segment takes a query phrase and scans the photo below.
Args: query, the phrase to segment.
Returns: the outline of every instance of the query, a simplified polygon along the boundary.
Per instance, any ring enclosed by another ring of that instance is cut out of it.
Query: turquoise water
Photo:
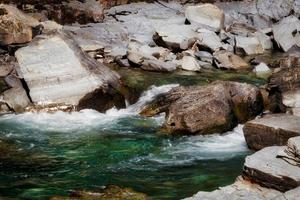
[[[183,137],[170,137],[165,135],[160,131],[160,127],[164,120],[164,116],[158,116],[154,118],[143,118],[137,114],[140,108],[157,94],[167,91],[176,85],[167,85],[159,87],[153,87],[141,97],[137,103],[122,110],[111,109],[104,114],[91,110],[84,110],[80,112],[68,113],[59,112],[53,113],[28,113],[17,115],[8,115],[0,117],[0,196],[11,197],[19,199],[46,199],[54,195],[68,195],[68,191],[72,189],[82,189],[93,190],[105,185],[112,184],[124,187],[130,187],[137,191],[145,193],[154,199],[179,199],[190,196],[200,190],[212,190],[220,186],[232,183],[236,177],[241,171],[244,158],[249,152],[245,144],[241,125],[231,132],[221,135]]]

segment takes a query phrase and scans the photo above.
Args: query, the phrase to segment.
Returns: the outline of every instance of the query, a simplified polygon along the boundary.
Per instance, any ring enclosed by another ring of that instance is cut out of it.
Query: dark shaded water
[[[155,199],[179,199],[190,196],[200,190],[211,190],[232,183],[241,171],[245,156],[250,153],[246,146],[242,132],[242,126],[237,127],[234,131],[221,135],[182,137],[170,137],[160,134],[160,127],[163,122],[163,116],[148,119],[138,116],[138,111],[143,105],[157,94],[168,91],[172,86],[166,86],[152,88],[134,105],[122,110],[113,109],[104,114],[89,110],[73,113],[58,112],[53,114],[41,113],[27,113],[19,115],[8,115],[0,117],[0,196],[11,197],[21,199],[46,199],[54,195],[67,195],[70,189],[82,189],[93,190],[105,185],[112,184],[124,187],[130,187],[137,191],[143,192]],[[136,78],[134,85],[138,84],[139,77],[146,84],[141,89],[151,84],[163,85],[169,83],[204,84],[208,79],[203,76],[177,75],[164,76],[164,80],[157,74],[144,81],[145,76],[139,72],[134,72],[139,74]],[[242,81],[262,84],[265,80],[257,79],[242,74],[228,79],[238,79]],[[211,74],[209,79],[218,79],[217,74]],[[228,75],[223,75],[223,80]]]

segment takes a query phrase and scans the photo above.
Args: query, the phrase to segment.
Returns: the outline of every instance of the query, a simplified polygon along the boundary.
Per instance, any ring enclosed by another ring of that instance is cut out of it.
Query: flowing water
[[[7,115],[0,117],[0,196],[12,197],[20,199],[46,199],[54,195],[67,195],[70,189],[86,189],[93,190],[105,185],[112,184],[124,187],[130,187],[136,190],[147,194],[154,199],[178,199],[190,196],[199,190],[212,190],[220,186],[232,183],[236,177],[241,172],[243,159],[249,152],[245,144],[241,124],[232,131],[222,135],[182,137],[171,137],[161,134],[160,128],[164,119],[163,115],[152,118],[139,117],[138,112],[144,105],[158,94],[166,92],[176,85],[172,84],[156,87],[152,87],[142,95],[137,103],[121,110],[111,109],[104,114],[91,110],[69,113],[58,112],[54,113],[28,113],[16,115]]]

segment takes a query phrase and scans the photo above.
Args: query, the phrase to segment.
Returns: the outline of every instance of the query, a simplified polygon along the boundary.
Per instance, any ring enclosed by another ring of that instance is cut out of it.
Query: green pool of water
[[[45,113],[28,113],[17,115],[6,115],[0,117],[0,197],[7,197],[19,199],[47,199],[52,196],[59,195],[68,195],[69,191],[78,189],[93,190],[103,186],[112,184],[122,187],[130,187],[137,191],[145,193],[153,199],[171,200],[188,197],[200,190],[210,191],[222,186],[232,183],[241,172],[245,156],[250,153],[245,144],[241,125],[231,132],[221,135],[182,137],[170,137],[163,134],[160,130],[164,117],[146,118],[141,117],[137,114],[140,107],[150,100],[157,94],[169,90],[170,86],[153,87],[134,105],[122,110],[113,109],[104,114],[89,110],[71,113],[58,112],[53,114]],[[147,73],[136,70],[127,71],[123,69],[123,76],[137,91],[143,91],[151,85],[163,85],[171,83],[178,83],[183,85],[202,84],[218,79],[227,80],[236,80],[244,82],[249,82],[260,85],[266,81],[245,73],[239,74],[212,72],[205,74],[184,74],[180,72],[168,75],[155,73]],[[138,88],[140,82],[144,83]]]

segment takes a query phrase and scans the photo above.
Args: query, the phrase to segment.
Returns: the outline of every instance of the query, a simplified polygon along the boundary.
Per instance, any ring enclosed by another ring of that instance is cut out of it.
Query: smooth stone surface
[[[300,20],[294,16],[290,16],[283,19],[277,24],[273,26],[273,29],[274,39],[278,45],[278,46],[282,48],[282,50],[286,52],[292,48],[293,46],[297,46],[300,47],[300,32],[299,34],[300,26]]]
[[[215,32],[206,30],[207,29],[200,29],[196,31],[200,34],[198,34],[198,46],[199,50],[209,50],[210,52],[214,52],[219,49],[223,46],[219,37]]]
[[[185,70],[192,71],[199,71],[201,68],[199,64],[196,59],[192,56],[184,56],[181,61],[182,65],[181,63],[181,68]]]
[[[25,109],[30,103],[30,101],[27,95],[25,90],[21,87],[15,87],[5,91],[3,94],[3,101],[12,109],[16,112],[21,112],[25,111]]]
[[[254,71],[253,69],[254,72],[259,74],[260,73],[265,73],[270,72],[270,69],[267,64],[263,63],[258,64],[260,65],[255,66]]]
[[[32,43],[26,47],[20,49],[15,53],[19,64],[19,76],[23,77],[28,85],[30,97],[35,105],[46,105],[61,104],[72,105],[80,109],[90,107],[102,111],[112,106],[111,101],[111,96],[119,86],[119,75],[102,64],[91,58],[80,49],[70,36],[62,32],[58,32],[51,34],[42,36],[38,38]],[[95,102],[97,99],[98,103]]]
[[[170,62],[171,61],[166,62],[159,60],[145,60],[142,65],[141,68],[144,70],[149,71],[166,72],[171,72],[177,69],[177,64]]]
[[[257,152],[250,156],[246,157],[244,166],[244,170],[243,174],[253,181],[263,186],[273,188],[284,192],[295,188],[300,186],[300,167],[295,166],[291,165],[287,162],[282,159],[276,157],[278,152],[283,150],[286,147],[273,146],[275,147],[267,147]]]
[[[295,0],[258,0],[256,4],[257,9],[260,15],[263,16],[267,17],[271,19],[279,20],[289,15],[293,9],[294,3]]]
[[[263,187],[259,185],[245,180],[241,177],[238,177],[238,178],[235,183],[232,184],[224,187],[220,187],[220,188],[211,192],[199,192],[192,197],[184,199],[185,200],[250,200],[248,199],[255,200],[269,200],[280,195],[282,195],[282,193],[276,190]]]
[[[187,19],[190,23],[198,25],[199,24],[212,29],[214,31],[218,31],[224,27],[224,24],[225,16],[222,10],[217,7],[216,5],[210,4],[201,4],[203,5],[189,6],[187,7],[185,11],[185,15]]]
[[[236,43],[236,47],[235,45],[236,50],[239,54],[252,55],[256,54],[260,54],[264,53],[264,50],[262,45],[259,40],[255,37],[249,37],[237,36],[235,37]]]
[[[300,136],[300,117],[295,116],[286,114],[271,114],[265,116],[261,118],[255,119],[246,123],[243,129],[245,137],[247,144],[250,149],[259,150],[265,147],[277,145],[277,146],[286,145],[289,138],[297,136]]]

